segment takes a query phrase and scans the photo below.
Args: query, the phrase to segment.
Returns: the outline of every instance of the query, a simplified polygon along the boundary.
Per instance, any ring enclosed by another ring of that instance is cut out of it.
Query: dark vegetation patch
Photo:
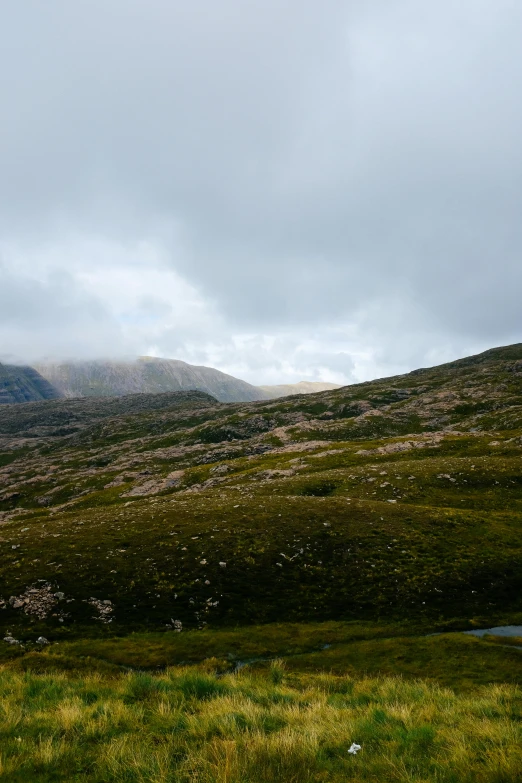
[[[323,479],[305,484],[300,493],[305,496],[324,497],[334,493],[338,485],[331,480]]]

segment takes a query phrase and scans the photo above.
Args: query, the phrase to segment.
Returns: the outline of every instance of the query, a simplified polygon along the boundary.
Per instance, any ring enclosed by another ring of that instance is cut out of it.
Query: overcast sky
[[[21,0],[0,3],[0,361],[74,357],[157,355],[213,366],[255,383],[289,382],[302,379],[350,382],[434,364],[501,344],[522,341],[522,3],[518,0],[190,0]]]

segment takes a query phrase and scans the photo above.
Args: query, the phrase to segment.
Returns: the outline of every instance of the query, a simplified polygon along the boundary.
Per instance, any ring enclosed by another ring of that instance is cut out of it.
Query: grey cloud
[[[38,280],[16,274],[5,265],[0,264],[0,360],[13,362],[32,361],[45,356],[90,356],[96,353],[113,354],[129,351],[118,325],[97,299],[90,296],[77,286],[76,282],[67,272],[52,274],[48,279]]]
[[[372,346],[380,367],[412,366],[433,356],[521,338],[522,228],[518,213],[522,184],[522,57],[519,44],[522,27],[522,6],[513,0],[445,0],[429,5],[407,0],[357,2],[276,0],[187,3],[163,0],[93,0],[88,3],[28,0],[0,10],[0,90],[4,119],[0,131],[0,193],[0,229],[5,236],[56,239],[67,229],[121,243],[146,238],[170,254],[172,265],[218,308],[224,321],[214,338],[221,342],[224,362],[239,352],[230,334],[326,333],[329,327],[357,326],[357,346]],[[192,324],[187,332],[156,339],[157,344],[189,355],[200,335]],[[272,351],[272,366],[283,370],[285,351],[295,351],[282,340]],[[324,351],[333,373],[343,364],[333,351]],[[253,370],[261,358],[254,350],[246,361]],[[146,305],[134,317],[146,319]],[[12,301],[25,302],[21,289]]]
[[[72,277],[65,272],[52,275],[49,280],[41,281],[30,278],[24,278],[14,273],[7,268],[0,266],[2,285],[0,289],[0,325],[25,326],[37,329],[44,327],[49,323],[62,322],[65,329],[78,320],[83,320],[87,311],[90,318],[94,321],[105,315],[99,303],[88,299],[75,290]],[[24,303],[24,308],[19,307],[20,302]]]

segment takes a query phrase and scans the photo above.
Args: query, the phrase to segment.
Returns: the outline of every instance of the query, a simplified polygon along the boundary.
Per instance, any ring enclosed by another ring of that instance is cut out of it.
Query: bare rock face
[[[185,472],[183,469],[171,472],[166,478],[152,478],[142,483],[136,485],[126,493],[122,493],[120,497],[137,497],[157,494],[165,490],[179,485]]]
[[[225,464],[222,464],[210,469],[209,473],[215,475],[219,476],[221,475],[225,475],[231,471],[232,470],[230,466]]]

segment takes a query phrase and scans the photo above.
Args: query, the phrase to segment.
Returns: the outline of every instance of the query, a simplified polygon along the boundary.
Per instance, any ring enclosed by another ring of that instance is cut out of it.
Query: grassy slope
[[[514,783],[520,779],[522,653],[505,639],[479,639],[457,633],[425,636],[430,632],[522,621],[521,481],[522,417],[522,346],[512,346],[443,367],[306,397],[243,405],[218,405],[203,395],[146,395],[107,402],[67,401],[14,407],[0,413],[0,563],[1,629],[25,641],[23,646],[3,644],[0,649],[0,781],[76,781],[251,783],[354,780],[449,783]],[[29,588],[42,590],[50,600],[41,619],[9,604],[9,597],[30,598]],[[106,625],[91,598],[112,601]],[[355,758],[346,753],[353,740],[364,746]],[[183,622],[182,634],[165,628],[173,619]],[[53,642],[41,649],[34,641],[41,633]],[[231,675],[241,661],[250,665]]]
[[[17,439],[9,431],[13,418],[0,421],[6,435],[0,501],[6,523],[0,534],[2,596],[8,605],[0,613],[3,629],[71,635],[90,626],[105,631],[88,601],[92,597],[113,602],[111,630],[164,628],[174,618],[186,627],[327,619],[416,618],[427,622],[494,617],[522,610],[522,541],[520,534],[522,479],[520,474],[522,374],[518,371],[522,348],[517,346],[440,368],[310,396],[257,404],[215,405],[206,397],[166,395],[166,408],[130,410],[102,419],[78,417],[74,435],[39,433],[33,417],[59,413],[69,402],[38,405],[24,422],[23,407],[12,411],[18,426]],[[42,621],[7,603],[10,596],[21,596],[40,579],[66,595]],[[23,452],[8,450],[30,431],[33,436]]]
[[[202,669],[178,669],[154,676],[138,673],[110,677],[90,674],[80,678],[0,672],[2,755],[0,765],[0,779],[16,783],[29,780],[40,783],[60,780],[131,783],[190,783],[289,783],[318,781],[377,781],[457,783],[516,783],[522,766],[520,693],[508,684],[459,695],[431,684],[390,679],[291,673],[275,662],[267,672],[242,671],[239,675],[217,676]],[[348,749],[355,740],[362,748],[359,754],[350,757]]]

